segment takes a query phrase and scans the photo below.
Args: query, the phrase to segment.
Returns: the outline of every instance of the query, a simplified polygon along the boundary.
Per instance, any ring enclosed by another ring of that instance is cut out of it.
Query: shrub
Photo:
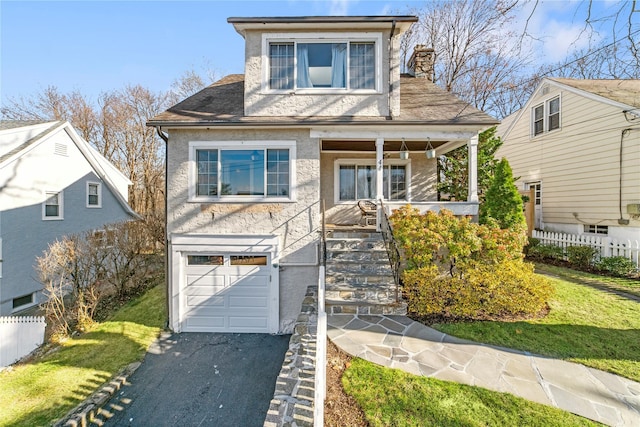
[[[540,243],[540,239],[532,237],[528,237],[527,245],[523,248],[524,253],[528,256],[530,249],[539,245]]]
[[[492,218],[496,220],[500,228],[504,229],[516,227],[526,227],[526,222],[523,210],[523,202],[521,197],[515,184],[511,168],[507,160],[503,157],[496,167],[495,172],[485,196],[485,201],[480,206],[480,223],[486,224],[488,219]]]
[[[533,273],[533,266],[520,260],[504,260],[495,265],[480,265],[466,273],[465,278],[438,275],[436,266],[430,266],[403,272],[403,281],[408,298],[409,311],[427,318],[443,318],[449,320],[461,320],[488,319],[517,316],[527,316],[537,314],[546,308],[546,302],[551,295],[553,290],[548,280]]]
[[[564,252],[562,248],[554,245],[549,245],[541,244],[529,248],[527,252],[527,257],[531,259],[543,261],[546,260],[562,260],[564,256]]]
[[[630,275],[634,272],[636,268],[633,262],[629,259],[625,257],[621,256],[614,256],[612,257],[607,257],[600,259],[596,265],[598,269],[609,274],[620,277],[625,277]]]
[[[593,265],[596,257],[599,253],[598,250],[589,246],[570,246],[566,248],[568,260],[571,264],[581,269],[586,269]]]
[[[420,213],[409,206],[395,211],[391,218],[395,236],[406,259],[403,281],[410,311],[420,316],[460,319],[483,319],[495,316],[508,316],[539,313],[551,292],[547,280],[533,274],[533,266],[523,262],[522,249],[527,239],[523,228],[501,229],[494,219],[489,219],[485,225],[474,224],[469,218],[458,218],[448,211]]]

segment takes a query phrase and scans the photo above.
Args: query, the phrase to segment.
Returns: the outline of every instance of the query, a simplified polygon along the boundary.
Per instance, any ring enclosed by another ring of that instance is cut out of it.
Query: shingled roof
[[[618,102],[640,109],[640,80],[630,80],[612,79],[608,80],[602,79],[579,79],[557,78],[551,78],[550,80],[606,98]]]
[[[227,76],[149,120],[147,124],[151,126],[236,125],[272,125],[276,123],[284,125],[335,123],[418,124],[494,125],[500,122],[463,101],[424,78],[417,78],[407,75],[402,75],[400,81],[400,114],[392,119],[383,116],[367,117],[360,116],[308,117],[284,116],[257,117],[244,115],[244,75],[235,74]]]

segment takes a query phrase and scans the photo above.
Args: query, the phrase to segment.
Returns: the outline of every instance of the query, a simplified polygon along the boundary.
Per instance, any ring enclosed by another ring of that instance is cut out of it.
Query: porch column
[[[376,141],[376,200],[382,200],[384,196],[383,189],[383,154],[384,138],[377,138]]]
[[[476,135],[470,139],[467,144],[468,148],[468,202],[479,202],[478,193],[478,170],[477,172],[478,164],[478,157],[477,153],[478,147],[478,136]]]
[[[376,141],[376,200],[381,200],[384,198],[383,185],[383,154],[384,138],[377,138]],[[376,230],[381,232],[381,221],[380,219],[382,214],[381,209],[382,209],[379,202],[378,205],[376,223]]]

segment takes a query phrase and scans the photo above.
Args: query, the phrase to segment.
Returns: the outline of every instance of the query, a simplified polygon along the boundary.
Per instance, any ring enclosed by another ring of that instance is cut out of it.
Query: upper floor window
[[[86,206],[89,208],[101,208],[101,184],[94,182],[87,182],[87,201]]]
[[[532,114],[532,132],[534,136],[560,128],[560,97],[555,97],[537,106],[533,107]]]
[[[311,39],[307,37],[299,40],[271,40],[267,42],[268,68],[268,89],[279,90],[314,89],[376,90],[378,63],[379,54],[377,51],[380,41],[363,39],[358,40],[338,39],[330,41]]]
[[[43,204],[43,220],[56,220],[63,219],[63,192],[45,192],[45,201]]]
[[[295,158],[295,142],[276,143],[271,147],[262,146],[241,142],[222,143],[192,143],[190,156],[194,169],[191,175],[190,192],[190,200],[207,200],[254,201],[264,199],[271,201],[274,199],[293,200],[294,181],[293,162]]]

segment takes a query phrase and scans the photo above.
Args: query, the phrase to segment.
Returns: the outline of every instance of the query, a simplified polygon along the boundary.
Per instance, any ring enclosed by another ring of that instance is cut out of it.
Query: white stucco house
[[[317,283],[320,235],[324,201],[327,224],[358,224],[361,219],[358,200],[384,201],[388,209],[409,203],[425,210],[446,207],[460,214],[477,215],[476,153],[478,133],[499,122],[432,84],[433,50],[418,46],[410,62],[411,74],[400,74],[399,37],[418,19],[414,16],[332,17],[231,18],[227,20],[245,40],[245,74],[229,75],[148,121],[167,142],[167,223],[169,324],[174,331],[200,331],[290,333],[309,284]],[[470,154],[469,201],[453,203],[438,202],[436,189],[436,159],[425,156],[427,148],[434,148],[438,156],[466,144]]]
[[[495,156],[507,158],[522,190],[535,189],[535,227],[546,231],[607,236],[620,241],[640,241],[640,80],[594,80],[555,78],[544,78],[523,108],[504,119],[497,132],[504,142]]]
[[[105,224],[140,218],[127,203],[130,181],[98,152],[82,139],[70,124],[64,121],[43,122],[39,121],[0,121],[0,316],[12,315],[42,302],[42,286],[38,281],[35,269],[36,257],[41,256],[51,242],[66,235],[103,228]]]

